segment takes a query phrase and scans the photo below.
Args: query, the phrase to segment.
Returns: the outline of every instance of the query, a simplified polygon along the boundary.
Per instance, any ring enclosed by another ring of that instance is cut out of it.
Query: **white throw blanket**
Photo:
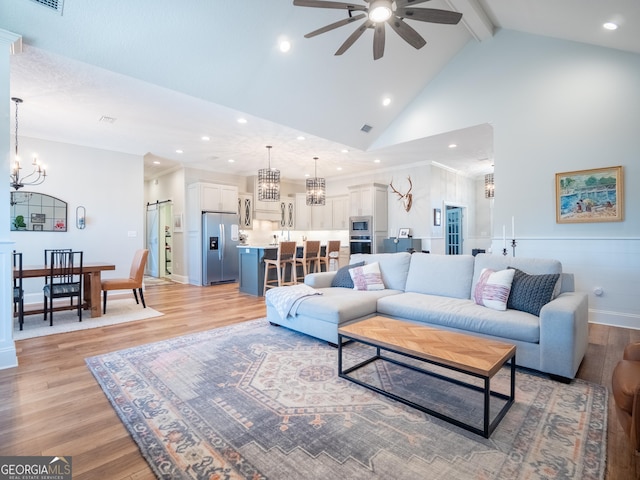
[[[266,297],[278,312],[282,319],[286,319],[290,315],[295,316],[298,306],[303,299],[310,296],[323,294],[315,289],[305,284],[294,285],[272,288],[266,292]]]

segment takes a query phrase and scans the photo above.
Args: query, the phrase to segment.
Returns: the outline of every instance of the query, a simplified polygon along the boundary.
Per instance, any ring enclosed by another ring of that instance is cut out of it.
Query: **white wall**
[[[25,187],[19,191],[32,191],[56,197],[68,203],[67,232],[10,231],[9,238],[15,242],[15,250],[23,252],[23,263],[27,265],[42,264],[44,260],[43,249],[48,248],[71,248],[84,251],[84,262],[107,262],[116,264],[116,271],[103,272],[103,277],[128,277],[132,259],[136,250],[144,247],[143,161],[142,157],[86,147],[25,137],[19,137],[21,156],[27,158],[34,151],[47,166],[47,179],[43,184],[33,187]],[[43,279],[26,279],[25,284],[26,303],[42,302],[42,291]],[[86,228],[82,230],[75,227],[75,213],[78,206],[86,207]],[[4,228],[9,231],[9,221]]]
[[[640,88],[640,55],[577,43],[502,30],[491,40],[467,46],[424,91],[384,134],[376,146],[392,144],[487,122],[494,127],[495,183],[495,205],[493,213],[494,251],[502,247],[502,224],[510,231],[511,216],[515,216],[518,256],[542,256],[561,259],[565,271],[576,273],[576,288],[590,293],[589,303],[592,321],[640,328],[640,218],[634,210],[640,203],[640,163],[637,156],[640,151]],[[622,164],[625,172],[625,220],[621,222],[566,224],[555,224],[555,173]],[[596,286],[603,287],[604,295],[596,296],[591,293]]]

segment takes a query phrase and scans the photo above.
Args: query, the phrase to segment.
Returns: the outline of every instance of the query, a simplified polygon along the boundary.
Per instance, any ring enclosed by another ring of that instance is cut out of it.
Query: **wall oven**
[[[357,217],[350,217],[349,221],[350,229],[350,238],[350,254],[365,253],[369,254],[372,253],[372,243],[373,239],[372,228],[372,216],[359,216]]]

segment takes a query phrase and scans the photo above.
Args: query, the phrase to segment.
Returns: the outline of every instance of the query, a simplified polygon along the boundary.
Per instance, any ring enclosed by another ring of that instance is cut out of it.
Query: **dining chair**
[[[103,279],[101,282],[101,287],[103,294],[103,313],[106,314],[107,298],[107,291],[132,289],[137,304],[141,301],[144,309],[146,306],[142,287],[145,267],[149,253],[149,249],[141,249],[136,251],[130,269],[130,274],[128,278],[123,278]],[[138,298],[138,292],[140,296],[140,301]]]
[[[22,253],[16,252],[14,249],[13,254],[13,295],[14,317],[17,315],[19,323],[19,329],[23,331],[24,315],[24,301],[23,278],[22,257]]]
[[[265,294],[267,289],[279,286],[296,284],[295,258],[296,254],[296,242],[292,241],[284,241],[279,243],[276,256],[276,259],[264,259],[265,268],[263,294]],[[286,266],[289,265],[291,271],[290,276],[290,280],[286,283]],[[276,279],[269,279],[269,272],[274,269],[276,270]],[[276,285],[271,284],[271,282],[276,282]]]
[[[43,289],[45,300],[44,311],[44,319],[49,318],[51,327],[53,324],[53,300],[59,298],[69,298],[73,307],[73,299],[77,298],[77,311],[80,323],[82,319],[83,298],[82,293],[83,269],[83,251],[54,250],[50,252],[50,256],[48,264],[49,272],[46,277],[46,283]]]
[[[338,270],[338,261],[340,250],[340,240],[330,240],[327,244],[324,256],[319,256],[319,272],[323,264],[325,265],[325,271],[329,271]]]
[[[73,250],[70,248],[58,248],[54,249],[44,249],[44,267],[48,267],[50,262],[51,256],[51,252],[70,252]],[[45,315],[44,320],[48,319],[47,318],[46,309],[45,311]],[[69,300],[71,301],[70,305],[73,305],[72,300],[72,299]],[[45,304],[46,302],[46,297],[44,300]]]
[[[303,275],[300,281],[303,282],[306,275],[311,272],[311,268],[313,265],[313,271],[319,271],[320,259],[320,241],[316,241],[304,240],[303,247],[302,257],[295,257],[295,263],[296,269],[301,264]]]

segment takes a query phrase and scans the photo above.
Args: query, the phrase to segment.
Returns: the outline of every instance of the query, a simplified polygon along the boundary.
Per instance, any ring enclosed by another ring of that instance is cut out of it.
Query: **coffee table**
[[[515,399],[515,345],[435,328],[391,318],[376,316],[338,328],[338,362],[339,376],[346,379],[465,429],[488,438],[508,411]],[[483,428],[479,428],[370,384],[363,382],[349,374],[377,360],[388,361],[463,387],[465,391],[470,390],[484,394],[484,405]],[[343,365],[343,340],[351,340],[375,347],[375,355],[355,365],[345,369]],[[403,362],[401,357],[406,357],[442,367],[446,371],[460,372],[466,375],[482,379],[482,386]],[[510,362],[510,395],[491,390],[491,379],[508,362]],[[490,420],[490,401],[493,396],[506,401],[494,418]],[[382,352],[392,352],[399,355],[399,359],[391,357]]]

